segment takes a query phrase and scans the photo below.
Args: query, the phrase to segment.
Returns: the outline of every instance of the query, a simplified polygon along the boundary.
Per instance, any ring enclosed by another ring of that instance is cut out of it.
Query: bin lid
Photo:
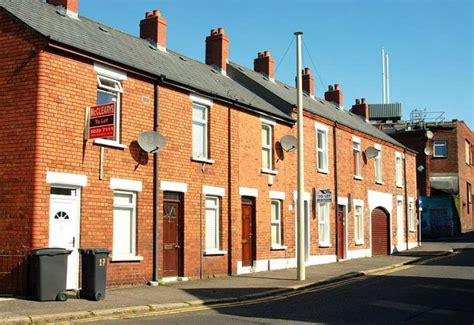
[[[69,255],[72,251],[64,248],[54,247],[48,247],[46,248],[41,248],[32,250],[32,254],[36,256],[48,256],[65,255]]]
[[[107,248],[81,248],[80,251],[83,254],[109,254],[110,252],[111,251]]]

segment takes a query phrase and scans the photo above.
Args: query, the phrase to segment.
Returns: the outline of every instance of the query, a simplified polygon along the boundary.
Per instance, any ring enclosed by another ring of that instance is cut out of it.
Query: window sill
[[[104,139],[95,139],[93,143],[96,145],[105,146],[113,148],[122,149],[126,149],[127,147],[127,145],[121,144],[115,141]]]
[[[318,173],[327,174],[329,174],[329,170],[319,169],[317,169]]]
[[[214,164],[215,162],[215,160],[207,159],[208,158],[196,157],[192,157],[191,160],[195,162],[197,162],[209,164]]]
[[[132,255],[126,256],[128,255],[123,256],[125,255],[120,256],[120,255],[118,256],[110,256],[111,263],[112,262],[132,262],[143,261],[143,256]]]
[[[380,185],[384,185],[384,182],[382,181],[376,181],[375,184]]]
[[[434,156],[433,154],[432,158],[439,159],[446,159],[449,157],[445,156]]]
[[[204,253],[205,256],[210,256],[223,255],[227,254],[227,251],[222,250],[210,249],[208,251],[207,249]]]
[[[330,248],[331,246],[331,244],[330,243],[326,243],[322,242],[324,243],[319,243],[319,248]]]
[[[261,173],[266,174],[274,175],[278,175],[278,171],[270,169],[265,168],[261,168]]]
[[[416,230],[414,229],[410,229],[409,232],[412,233],[416,233]]]
[[[364,241],[356,241],[355,244],[356,246],[360,246],[364,245]]]
[[[403,185],[397,184],[399,185],[396,185],[397,188],[403,189]]]
[[[278,251],[287,250],[288,247],[283,245],[272,245],[271,248],[272,251]]]
[[[355,180],[362,181],[363,179],[363,177],[361,176],[354,175],[353,178]]]

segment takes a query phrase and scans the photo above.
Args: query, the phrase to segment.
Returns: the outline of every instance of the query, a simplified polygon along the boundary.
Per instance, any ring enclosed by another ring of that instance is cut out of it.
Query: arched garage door
[[[371,216],[372,232],[372,256],[383,255],[389,255],[389,247],[390,243],[389,238],[389,216],[385,211],[380,208],[375,208],[372,212]]]

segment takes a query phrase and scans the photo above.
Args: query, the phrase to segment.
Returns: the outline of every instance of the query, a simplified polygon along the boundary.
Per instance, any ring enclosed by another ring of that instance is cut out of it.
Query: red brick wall
[[[31,244],[32,217],[35,208],[33,203],[38,202],[35,180],[37,148],[36,122],[37,88],[38,80],[39,58],[43,45],[43,41],[30,30],[19,24],[0,8],[0,67],[0,104],[2,115],[2,124],[0,131],[0,254],[21,254],[29,251]]]
[[[457,159],[459,163],[459,178],[460,194],[461,216],[461,231],[466,232],[474,229],[474,216],[473,205],[471,205],[468,212],[468,200],[467,183],[471,184],[471,189],[474,189],[474,178],[472,174],[473,166],[466,163],[465,146],[465,141],[468,140],[474,147],[474,135],[473,133],[464,122],[457,122],[457,140],[458,146]]]

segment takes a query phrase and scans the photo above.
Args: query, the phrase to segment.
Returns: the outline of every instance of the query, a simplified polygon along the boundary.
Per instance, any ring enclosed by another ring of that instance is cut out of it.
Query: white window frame
[[[136,238],[137,204],[137,193],[132,191],[116,190],[113,193],[113,211],[114,215],[116,209],[124,209],[131,210],[131,217],[132,217],[130,230],[131,251],[129,254],[117,253],[115,251],[116,240],[122,240],[122,238],[116,238],[115,214],[113,218],[113,238],[112,261],[136,261],[143,260],[143,257],[137,255],[136,248]],[[115,195],[117,194],[128,195],[132,197],[132,202],[128,204],[120,204],[115,202]]]
[[[329,147],[328,143],[329,127],[325,125],[319,123],[315,123],[316,131],[316,165],[318,172],[327,173],[329,172]],[[320,144],[318,136],[320,132],[323,134],[323,140]],[[320,152],[322,156],[322,159],[319,159]]]
[[[364,243],[364,215],[365,217],[364,208],[364,201],[362,200],[358,200],[354,199],[353,201],[354,211],[354,236],[355,244],[358,245],[363,245]],[[358,216],[357,213],[357,208],[360,208],[360,215]],[[360,219],[359,224],[357,221],[358,218]]]
[[[209,130],[208,126],[209,106],[207,106],[197,102],[193,102],[192,105],[192,146],[192,158],[196,160],[209,160],[209,136],[208,134]],[[203,133],[204,137],[202,140],[203,153],[196,154],[194,144],[196,139],[194,139],[194,127],[203,127],[204,131]],[[204,110],[204,119],[198,119],[194,117],[194,108],[199,108]]]
[[[282,201],[277,199],[271,199],[271,226],[270,233],[272,250],[275,247],[282,247],[283,245],[282,230]],[[277,237],[275,241],[273,241],[272,232],[272,230],[275,225],[278,229],[277,233]],[[274,218],[273,211],[273,205],[276,204],[277,206],[277,210],[276,208],[278,219]]]
[[[262,141],[262,155],[261,153],[262,161],[262,171],[273,171],[273,125],[269,123],[262,122],[261,127],[261,133],[263,133],[263,128],[268,128],[269,136],[269,143],[263,143],[263,138]],[[265,152],[268,151],[268,160],[266,163],[263,159],[263,152]]]
[[[353,137],[352,145],[353,151],[354,174],[354,178],[357,179],[362,179],[362,156],[360,139],[357,143]],[[357,157],[356,155],[355,151],[356,153],[357,151]]]
[[[465,160],[466,164],[471,165],[472,165],[472,146],[471,142],[467,139],[465,139]]]
[[[206,195],[205,209],[206,211],[206,233],[205,237],[206,249],[206,254],[217,253],[221,252],[220,247],[220,218],[221,220],[220,211],[220,200],[219,196],[213,195]],[[216,216],[214,228],[214,233],[212,234],[214,243],[213,247],[209,247],[208,244],[210,233],[207,228],[207,211],[213,211]],[[212,201],[216,204],[211,205],[207,203]]]
[[[433,157],[438,158],[444,158],[448,157],[448,145],[446,140],[435,140],[437,141],[433,141]],[[445,147],[445,151],[446,153],[447,154],[443,155],[436,154],[436,147]]]
[[[382,154],[382,149],[380,145],[374,145],[374,147],[377,151],[377,154],[374,159],[375,179],[376,183],[379,184],[383,184],[383,173]]]
[[[398,152],[396,152],[395,155],[395,172],[396,186],[401,188],[402,186],[403,188],[403,170],[402,166],[403,166],[402,154]]]
[[[319,247],[331,247],[330,238],[330,203],[317,203],[318,225],[318,229]],[[321,238],[321,227],[325,227],[326,228],[326,232],[325,233],[327,237],[328,238]],[[323,216],[322,210],[322,206],[327,206],[327,210],[326,208],[327,213]]]
[[[111,94],[116,96],[115,107],[116,112],[115,115],[115,135],[113,139],[102,138],[93,140],[97,144],[109,145],[113,147],[123,148],[127,146],[120,145],[121,121],[121,107],[123,88],[119,79],[112,79],[112,78],[99,74],[97,76],[97,86],[96,97],[98,92],[106,93]],[[104,80],[112,83],[116,86],[112,87],[105,84],[104,85]]]
[[[414,199],[412,198],[408,198],[408,215],[409,231],[413,233],[414,232],[416,231],[415,218],[415,208]]]

